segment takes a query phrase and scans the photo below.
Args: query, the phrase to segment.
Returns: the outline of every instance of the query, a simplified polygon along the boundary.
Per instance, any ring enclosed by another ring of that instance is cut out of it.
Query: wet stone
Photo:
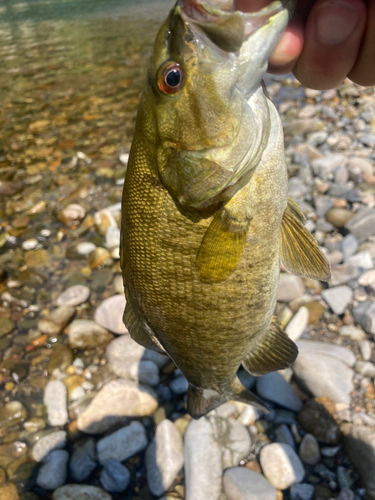
[[[39,249],[37,250],[30,250],[25,253],[25,263],[27,267],[36,268],[40,268],[49,267],[51,263],[51,259],[50,255],[48,251],[43,249]]]
[[[179,376],[174,379],[173,379],[169,385],[169,386],[171,390],[174,394],[183,394],[187,392],[188,387],[188,383],[187,379],[183,376]]]
[[[52,500],[112,500],[111,494],[106,493],[102,488],[86,485],[82,485],[70,484],[61,487],[55,490],[52,495]]]
[[[72,226],[77,225],[83,220],[86,214],[85,209],[81,205],[75,204],[70,204],[65,208],[57,213],[57,219],[64,224],[68,226]]]
[[[88,259],[88,264],[92,269],[98,268],[104,265],[107,260],[110,259],[110,253],[106,249],[101,247],[97,247],[90,255]]]
[[[60,334],[71,319],[75,313],[75,309],[70,306],[61,306],[54,310],[47,316],[38,322],[38,329],[44,334],[51,336],[55,336]]]
[[[166,419],[158,424],[155,433],[155,437],[146,451],[146,460],[147,480],[149,488],[152,494],[156,496],[160,496],[171,487],[184,463],[183,446],[181,435],[171,421]]]
[[[98,459],[101,464],[106,464],[111,459],[117,460],[121,462],[144,450],[148,444],[146,433],[144,427],[138,422],[134,421],[129,425],[121,429],[98,441],[97,446]]]
[[[246,468],[240,467],[235,467],[225,470],[223,477],[223,487],[228,500],[277,500],[277,491],[262,475]]]
[[[49,381],[45,389],[44,398],[44,405],[46,406],[48,423],[52,426],[60,426],[65,425],[68,419],[67,404],[67,391],[66,387],[64,383],[58,380],[52,380],[54,381]]]
[[[114,333],[119,334],[124,334],[128,332],[123,322],[123,315],[126,303],[125,295],[115,295],[103,301],[100,305],[96,310],[94,316],[95,321],[104,328]]]
[[[58,344],[54,349],[48,362],[47,369],[49,374],[52,374],[55,369],[59,369],[61,371],[65,370],[69,366],[72,364],[74,358],[71,349],[63,344]]]
[[[259,378],[257,382],[257,392],[260,396],[281,406],[287,409],[299,412],[302,408],[302,403],[293,389],[283,378],[280,374],[273,372]]]
[[[248,430],[239,422],[233,418],[226,419],[210,415],[209,420],[215,440],[220,446],[222,450],[222,465],[223,469],[230,467],[239,465],[241,461],[249,455],[252,446],[252,442]]]
[[[305,473],[302,463],[296,453],[289,445],[282,443],[273,443],[263,447],[260,453],[260,462],[264,475],[275,488],[282,490],[292,485],[292,484],[300,482],[303,478]]]
[[[10,333],[14,330],[15,326],[15,323],[11,320],[7,318],[3,317],[0,317],[0,338]]]
[[[31,455],[33,459],[37,462],[41,461],[52,451],[56,449],[60,449],[66,446],[66,431],[57,431],[46,435],[40,438],[34,445],[32,449]]]
[[[299,456],[304,464],[310,465],[314,465],[318,463],[320,459],[320,451],[318,442],[316,438],[311,434],[305,434],[300,444],[299,451]]]
[[[86,410],[79,415],[77,422],[78,428],[84,432],[98,434],[105,432],[117,424],[123,422],[125,417],[138,417],[151,415],[156,409],[158,405],[156,395],[153,390],[127,380],[116,380],[106,384],[90,403]]]
[[[26,419],[28,414],[26,408],[21,402],[17,401],[10,401],[0,408],[0,430],[14,425]]]
[[[122,492],[126,490],[129,485],[130,481],[130,473],[128,469],[118,461],[111,459],[104,466],[101,472],[100,477],[100,481],[104,489],[110,492]]]
[[[86,480],[97,466],[97,459],[95,439],[91,438],[86,438],[78,441],[74,444],[73,451],[70,462],[69,466],[70,474],[74,480],[80,482]]]
[[[79,305],[87,301],[90,295],[90,290],[87,286],[81,285],[77,285],[68,288],[61,293],[58,297],[56,302],[58,306],[69,306],[74,307]]]
[[[290,492],[290,496],[291,500],[312,500],[314,493],[314,486],[310,484],[302,483],[298,484],[295,484],[291,486]]]
[[[95,321],[94,320],[76,319],[70,325],[68,335],[70,347],[74,349],[89,349],[99,347],[104,347],[113,339],[113,335]]]
[[[341,432],[336,417],[336,408],[333,401],[326,397],[317,397],[319,398],[314,398],[305,403],[305,404],[298,416],[298,420],[301,426],[306,432],[310,433],[316,437],[318,441],[328,444],[335,444],[339,442],[341,438]]]
[[[64,450],[56,450],[49,453],[44,459],[44,463],[40,469],[37,478],[37,483],[39,486],[48,490],[53,490],[61,486],[66,482],[67,472],[67,465],[69,458],[68,452]]]

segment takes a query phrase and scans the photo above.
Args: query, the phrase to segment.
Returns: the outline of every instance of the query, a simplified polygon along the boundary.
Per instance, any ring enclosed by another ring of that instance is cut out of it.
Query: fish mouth
[[[273,21],[278,14],[286,10],[290,17],[294,10],[295,0],[277,0],[257,12],[245,13],[234,10],[234,4],[233,0],[178,0],[177,5],[179,5],[182,13],[186,21],[198,26],[218,47],[225,51],[234,52],[240,50],[242,43],[247,40],[262,27]]]

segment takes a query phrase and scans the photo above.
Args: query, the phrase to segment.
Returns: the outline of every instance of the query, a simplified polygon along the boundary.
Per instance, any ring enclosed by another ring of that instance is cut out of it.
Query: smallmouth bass
[[[304,217],[297,205],[287,197],[287,174],[285,162],[282,126],[275,108],[267,96],[261,81],[270,57],[288,22],[292,1],[276,1],[260,11],[250,14],[232,11],[230,2],[220,3],[221,8],[195,0],[179,0],[158,32],[143,94],[141,99],[123,191],[121,257],[127,303],[124,315],[124,321],[133,339],[143,346],[169,355],[188,380],[188,411],[196,419],[228,400],[238,400],[252,405],[263,411],[268,410],[255,395],[243,387],[236,374],[241,363],[250,374],[259,375],[290,366],[298,352],[295,345],[272,318],[276,300],[281,260],[288,270],[300,276],[328,280],[330,275],[329,265],[314,239],[304,226]]]

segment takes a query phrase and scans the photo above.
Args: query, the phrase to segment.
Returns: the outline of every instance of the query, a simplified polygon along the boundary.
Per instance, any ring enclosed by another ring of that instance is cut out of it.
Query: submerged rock
[[[106,464],[111,459],[113,459],[121,462],[144,450],[148,444],[146,433],[143,425],[138,422],[134,421],[129,425],[121,429],[98,441],[97,445],[98,459],[101,464]]]
[[[258,473],[243,467],[234,467],[226,470],[223,476],[223,484],[225,493],[229,500],[277,500],[277,490],[262,475]]]

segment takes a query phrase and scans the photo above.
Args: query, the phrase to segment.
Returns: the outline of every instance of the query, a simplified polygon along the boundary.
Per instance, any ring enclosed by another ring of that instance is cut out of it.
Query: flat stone
[[[130,473],[128,469],[118,461],[111,459],[104,466],[101,472],[100,477],[100,481],[104,489],[108,491],[118,493],[122,492],[126,490],[130,483]]]
[[[52,312],[38,322],[38,329],[44,334],[51,336],[55,336],[61,333],[65,327],[73,317],[75,313],[75,309],[70,306],[61,306],[52,311]]]
[[[348,366],[354,366],[356,359],[355,355],[350,350],[345,347],[333,344],[312,341],[306,340],[300,340],[297,344],[298,348],[300,352],[310,352],[316,354],[320,354],[332,358],[336,359],[342,362]]]
[[[314,435],[310,434],[305,434],[302,439],[299,449],[299,456],[304,464],[311,465],[316,465],[320,460],[320,450],[318,442]]]
[[[86,410],[81,413],[77,420],[77,426],[81,431],[94,434],[100,434],[105,432],[117,424],[123,422],[125,417],[139,417],[151,415],[156,409],[158,405],[156,393],[150,388],[145,387],[128,380],[121,379],[110,382],[101,389],[91,402]]]
[[[75,285],[68,288],[61,293],[58,297],[56,302],[58,306],[70,306],[74,307],[79,305],[87,301],[90,296],[90,290],[87,286],[83,285]]]
[[[300,459],[293,449],[289,445],[282,443],[272,443],[263,447],[260,453],[260,462],[264,475],[273,486],[277,489],[283,490],[291,486],[292,484],[300,482],[303,478],[305,473],[304,468]]]
[[[43,401],[47,411],[47,420],[49,425],[54,426],[60,426],[64,425],[68,421],[67,402],[67,389],[65,385],[62,381],[56,380],[52,380],[54,381],[49,381],[45,389]]]
[[[116,334],[122,334],[129,333],[123,322],[123,315],[126,303],[125,295],[119,294],[108,298],[103,301],[96,310],[94,316],[95,321],[104,328]]]
[[[277,300],[281,302],[289,302],[303,295],[305,291],[305,287],[301,278],[290,274],[281,274],[280,279],[278,290]]]
[[[367,426],[360,426],[348,424],[343,424],[342,429],[344,436],[345,447],[347,451],[352,463],[359,472],[363,485],[367,490],[367,496],[368,500],[375,500],[375,476],[374,472],[375,468],[375,431]]]
[[[257,393],[262,397],[292,411],[300,411],[302,408],[302,403],[292,387],[285,381],[281,375],[276,372],[272,372],[261,377],[257,380]]]
[[[57,431],[46,435],[40,438],[34,445],[32,449],[31,454],[32,458],[37,462],[41,461],[52,451],[56,449],[60,449],[66,446],[66,431]]]
[[[349,230],[357,239],[359,243],[363,242],[370,236],[375,234],[375,208],[365,208],[360,210],[345,224],[345,228]]]
[[[294,341],[298,341],[306,329],[308,325],[309,321],[309,315],[310,315],[309,311],[306,307],[302,306],[297,312],[288,324],[285,331],[290,338]]]
[[[112,500],[112,497],[102,489],[94,486],[84,485],[69,484],[61,487],[55,490],[52,495],[52,500]]]
[[[65,450],[53,450],[45,457],[44,462],[45,462],[39,470],[36,482],[42,488],[49,490],[54,490],[62,485],[66,482],[67,474],[67,466],[69,458],[69,453]]]
[[[207,418],[203,417],[198,420],[191,420],[185,432],[185,500],[196,500],[200,499],[209,500],[219,500],[221,489],[222,466],[221,461],[221,448],[212,435],[212,428]]]
[[[338,332],[340,336],[344,337],[349,338],[352,340],[359,341],[366,339],[366,335],[362,329],[358,328],[353,325],[345,325],[341,327],[340,327]]]
[[[326,396],[332,399],[336,403],[341,403],[350,404],[350,394],[354,388],[353,379],[353,372],[351,368],[335,358],[320,354],[317,354],[311,351],[301,351],[293,365],[293,370],[298,382],[314,396]]]
[[[117,376],[154,385],[159,384],[159,368],[168,362],[168,357],[145,348],[136,342],[128,335],[125,334],[111,341],[106,350],[106,356],[109,364],[112,370]]]
[[[15,323],[11,320],[7,318],[3,317],[0,317],[0,338],[10,333],[14,330],[15,326]]]
[[[69,345],[74,349],[91,349],[99,347],[105,347],[115,337],[95,321],[86,319],[76,319],[70,324],[68,333]]]
[[[371,301],[367,301],[358,304],[352,311],[352,313],[357,323],[359,323],[367,333],[375,334],[375,303]]]
[[[74,480],[80,482],[86,480],[97,466],[97,461],[96,444],[94,438],[83,438],[74,443],[73,451],[69,466],[70,474]]]
[[[235,467],[225,470],[223,477],[223,487],[228,500],[277,500],[277,491],[262,475],[258,473],[243,467]]]
[[[154,438],[146,452],[146,460],[147,480],[149,488],[152,494],[156,496],[160,496],[170,488],[184,464],[183,446],[182,439],[180,434],[174,425],[170,420],[165,419],[159,423],[156,429]]]
[[[302,483],[298,484],[295,484],[291,486],[290,491],[290,499],[293,500],[312,500],[314,493],[314,486],[310,484]]]
[[[363,360],[365,361],[369,361],[370,360],[372,356],[372,352],[373,346],[371,342],[367,340],[362,340],[364,341],[359,342],[358,346]]]
[[[358,248],[359,244],[357,240],[354,235],[350,234],[347,234],[343,239],[341,243],[341,250],[344,256],[344,260],[347,261],[347,259],[353,255],[354,255]]]
[[[325,301],[330,307],[335,314],[339,315],[343,314],[345,310],[351,302],[353,296],[353,292],[351,288],[345,285],[343,286],[335,287],[327,289],[322,292],[322,297]]]
[[[341,434],[336,415],[336,410],[335,403],[330,399],[326,397],[318,397],[307,401],[298,416],[298,420],[302,428],[307,432],[312,434],[320,441],[327,444],[337,444],[341,438]]]
[[[99,462],[103,465],[107,463],[110,458],[121,462],[124,461],[145,449],[148,443],[145,429],[142,424],[136,421],[133,421],[127,426],[99,440],[97,444],[97,450]]]

